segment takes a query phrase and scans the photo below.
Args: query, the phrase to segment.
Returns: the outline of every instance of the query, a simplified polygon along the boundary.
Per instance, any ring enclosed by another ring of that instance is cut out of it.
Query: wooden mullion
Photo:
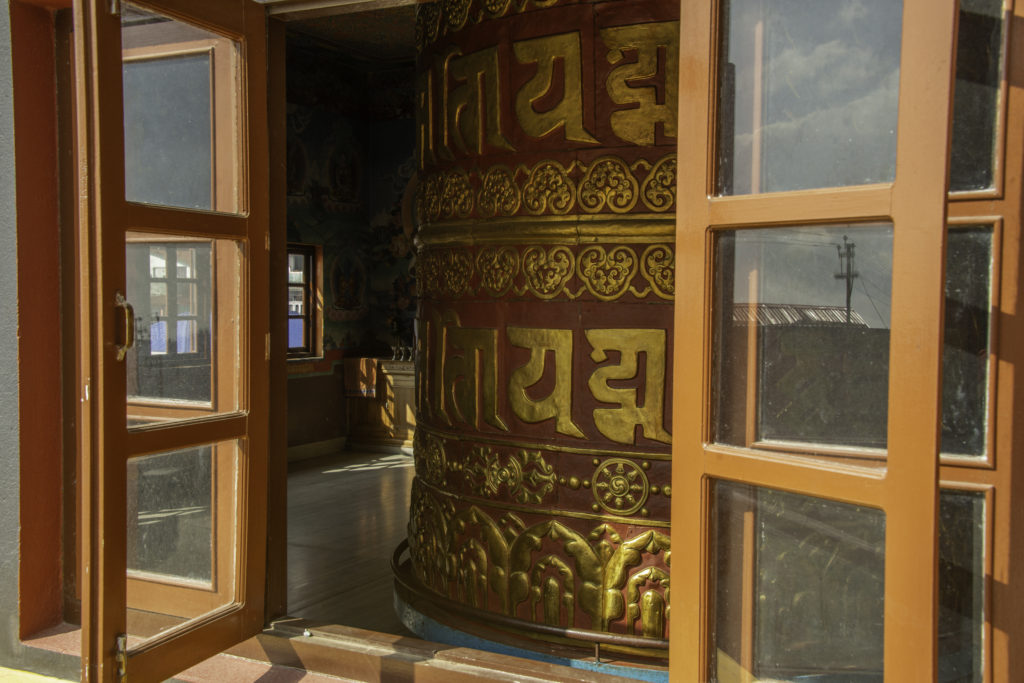
[[[832,188],[785,192],[715,197],[709,199],[709,224],[716,228],[729,228],[744,227],[761,228],[828,223],[865,223],[874,221],[887,220],[891,213],[892,186],[887,184]]]
[[[801,458],[778,454],[747,452],[717,445],[704,448],[704,473],[711,478],[737,481],[755,486],[780,490],[785,490],[803,495],[830,499],[852,504],[881,508],[886,503],[884,469],[873,470],[849,466],[845,467],[819,459]]]

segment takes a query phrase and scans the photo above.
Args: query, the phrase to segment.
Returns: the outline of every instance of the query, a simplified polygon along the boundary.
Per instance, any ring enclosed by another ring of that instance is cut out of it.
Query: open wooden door
[[[260,631],[264,618],[268,396],[268,211],[265,17],[261,6],[248,0],[165,0],[130,2],[83,0],[75,4],[75,43],[80,182],[80,316],[82,431],[83,681],[160,681]]]
[[[677,265],[676,331],[673,475],[673,541],[684,550],[673,557],[672,668],[678,680],[741,683],[762,680],[936,681],[971,652],[936,638],[940,420],[948,152],[957,2],[918,0],[888,3],[683,0],[682,9]]]

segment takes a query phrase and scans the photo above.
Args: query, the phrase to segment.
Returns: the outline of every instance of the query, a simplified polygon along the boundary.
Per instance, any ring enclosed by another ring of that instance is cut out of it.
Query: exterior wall
[[[619,2],[467,2],[421,4],[418,16],[417,135],[420,156],[418,281],[421,297],[418,321],[419,389],[415,480],[409,532],[411,562],[422,590],[467,606],[546,626],[667,639],[671,414],[670,405],[673,292],[678,4],[671,0]]]
[[[26,31],[32,35],[32,41],[19,43],[19,48],[53,53],[47,32],[40,33],[24,23],[37,10],[16,5],[10,11],[0,11],[0,237],[8,247],[0,258],[0,399],[0,486],[4,492],[0,500],[0,584],[0,664],[50,673],[68,678],[77,677],[79,663],[77,658],[26,647],[21,643],[19,618],[22,612],[34,608],[31,603],[19,604],[19,568],[22,541],[48,543],[55,539],[22,539],[20,530],[28,528],[22,520],[22,497],[31,496],[30,507],[37,499],[48,500],[53,491],[21,492],[20,485],[24,474],[20,466],[19,387],[33,379],[19,373],[18,250],[12,248],[18,241],[16,202],[12,50],[12,15],[16,18],[19,40],[26,38]],[[59,517],[60,511],[48,505],[43,509],[30,509],[27,514]],[[22,53],[30,61],[35,62],[37,55]]]

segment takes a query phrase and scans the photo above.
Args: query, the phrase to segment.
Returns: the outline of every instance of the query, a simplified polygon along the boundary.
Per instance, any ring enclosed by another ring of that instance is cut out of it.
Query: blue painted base
[[[566,666],[576,669],[590,671],[657,683],[669,683],[668,670],[651,668],[631,667],[587,660],[555,656],[488,640],[467,632],[457,630],[431,619],[410,606],[395,592],[394,597],[394,608],[403,625],[422,639],[454,646],[471,648]]]

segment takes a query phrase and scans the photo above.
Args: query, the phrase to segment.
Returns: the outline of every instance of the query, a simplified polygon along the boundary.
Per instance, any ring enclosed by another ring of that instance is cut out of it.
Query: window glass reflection
[[[892,264],[892,227],[887,225],[853,225],[728,231],[717,234],[715,250],[716,281],[714,366],[714,437],[717,442],[743,446],[763,445],[767,442],[813,443],[836,446],[880,449],[886,446],[888,376]]]
[[[951,154],[950,191],[965,191],[985,189],[993,186],[997,142],[996,138],[1002,71],[1003,39],[1002,0],[960,0]]]
[[[966,683],[982,683],[983,677],[984,575],[985,520],[985,498],[982,492],[944,490],[940,492],[939,519],[939,599],[938,623],[939,680]]]
[[[892,181],[895,172],[897,111],[902,15],[902,3],[882,0],[726,0],[722,10],[717,190],[724,195],[833,187]]]
[[[713,570],[715,583],[712,625],[712,681],[736,683],[754,680],[831,683],[882,682],[884,633],[885,514],[880,510],[720,480],[714,486],[713,513]]]
[[[986,452],[988,413],[990,335],[990,317],[992,290],[992,226],[958,226],[949,228],[947,244],[943,362],[941,451],[946,455],[984,456]]]

